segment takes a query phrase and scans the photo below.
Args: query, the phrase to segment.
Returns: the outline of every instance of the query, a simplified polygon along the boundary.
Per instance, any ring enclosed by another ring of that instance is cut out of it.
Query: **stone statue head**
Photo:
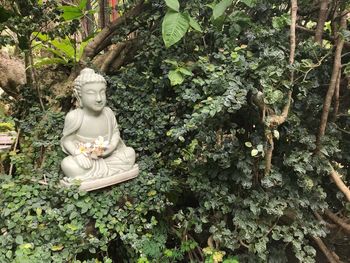
[[[74,81],[74,96],[76,97],[80,107],[89,111],[95,112],[99,112],[103,109],[106,104],[106,81],[102,75],[95,73],[93,69],[89,68],[86,68],[81,71],[79,75]]]

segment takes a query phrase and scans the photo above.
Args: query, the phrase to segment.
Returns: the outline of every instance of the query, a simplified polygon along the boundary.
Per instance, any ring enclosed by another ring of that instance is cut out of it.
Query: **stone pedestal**
[[[87,180],[83,181],[80,185],[79,190],[86,191],[91,191],[95,190],[109,186],[123,182],[131,179],[137,177],[139,173],[139,169],[137,164],[135,164],[133,168],[125,172],[119,173],[108,177],[95,179]],[[75,182],[69,182],[64,179],[60,181],[61,185],[68,187],[72,185],[75,185]]]

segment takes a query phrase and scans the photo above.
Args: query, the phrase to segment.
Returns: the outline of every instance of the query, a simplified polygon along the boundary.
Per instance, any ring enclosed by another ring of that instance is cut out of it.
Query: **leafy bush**
[[[325,92],[319,84],[329,82],[330,61],[312,69],[304,59],[315,60],[328,56],[329,50],[320,47],[307,39],[298,45],[295,66],[296,81],[290,85],[289,42],[286,32],[288,7],[271,1],[240,1],[232,12],[216,10],[213,19],[213,7],[209,1],[192,0],[182,4],[182,8],[199,23],[204,33],[189,30],[180,41],[166,50],[163,43],[160,22],[167,9],[163,2],[154,1],[152,12],[146,18],[137,37],[142,43],[131,63],[112,76],[106,76],[109,84],[109,106],[116,112],[123,139],[137,151],[141,173],[137,178],[125,183],[90,193],[79,192],[76,187],[67,190],[58,186],[61,175],[59,164],[64,156],[58,144],[65,113],[51,109],[43,113],[31,99],[26,106],[19,105],[18,127],[22,132],[19,152],[13,152],[11,159],[16,168],[13,178],[1,176],[0,209],[0,262],[66,262],[102,260],[108,262],[185,262],[193,261],[218,262],[283,262],[287,260],[286,250],[292,249],[296,258],[302,262],[314,262],[316,251],[309,240],[313,237],[325,236],[327,231],[324,225],[314,217],[314,211],[322,211],[330,205],[337,207],[343,207],[342,195],[329,182],[326,176],[328,169],[322,158],[314,154],[320,107]],[[285,103],[287,91],[292,88],[294,101],[288,120],[274,131],[275,145],[271,174],[264,176],[266,143],[264,124],[252,97],[260,92],[264,92],[266,105],[278,113]],[[323,141],[323,152],[329,156],[335,156],[339,162],[348,165],[348,138],[331,124]],[[342,120],[341,124],[347,127],[348,122]],[[257,21],[263,13],[264,19]]]

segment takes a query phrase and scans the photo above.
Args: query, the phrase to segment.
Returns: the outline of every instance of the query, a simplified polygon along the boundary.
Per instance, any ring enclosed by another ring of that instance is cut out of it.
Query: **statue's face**
[[[93,112],[98,113],[102,111],[106,104],[106,85],[103,83],[86,83],[81,89],[81,93],[80,95],[82,107]]]

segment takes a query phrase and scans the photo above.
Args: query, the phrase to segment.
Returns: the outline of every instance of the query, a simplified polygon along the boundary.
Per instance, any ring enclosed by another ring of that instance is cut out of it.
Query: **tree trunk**
[[[109,21],[109,17],[107,12],[108,8],[108,0],[99,0],[99,27],[102,29],[107,25]]]
[[[315,32],[315,42],[320,43],[318,44],[322,45],[322,38],[324,26],[327,19],[328,6],[329,0],[322,0],[320,3],[320,8],[318,18],[317,26]]]
[[[341,30],[346,28],[346,13],[344,12],[341,17],[340,26],[339,30],[337,34],[336,49],[335,54],[332,74],[329,86],[323,105],[323,109],[321,119],[318,136],[316,142],[316,151],[320,151],[321,141],[322,137],[324,136],[326,127],[331,104],[334,93],[336,86],[337,81],[339,72],[341,69],[341,57],[342,51],[344,44],[344,39],[340,33]]]

